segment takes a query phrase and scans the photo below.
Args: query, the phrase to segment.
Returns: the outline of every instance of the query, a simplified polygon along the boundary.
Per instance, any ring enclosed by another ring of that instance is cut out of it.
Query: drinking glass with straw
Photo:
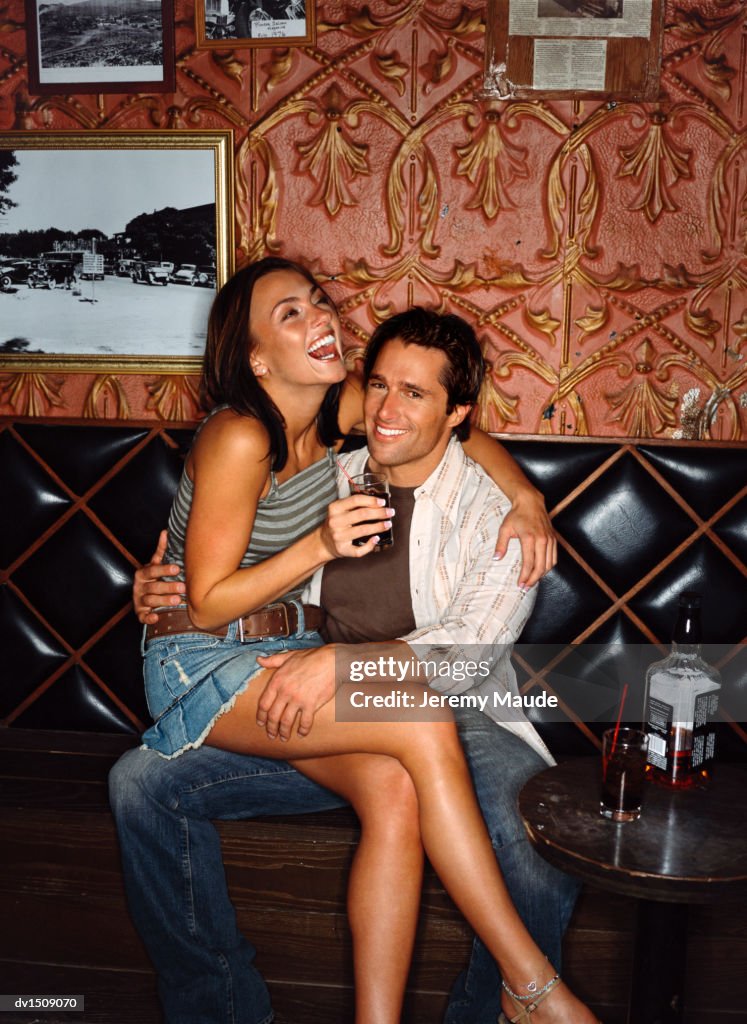
[[[605,731],[602,738],[602,787],[600,805],[601,816],[616,822],[629,822],[640,818],[643,798],[648,745],[648,734],[638,729],[620,727],[629,684],[624,684],[616,726]]]

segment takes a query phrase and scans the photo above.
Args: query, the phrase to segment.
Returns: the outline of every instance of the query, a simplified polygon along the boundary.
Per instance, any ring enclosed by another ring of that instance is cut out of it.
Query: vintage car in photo
[[[28,260],[16,259],[14,260],[6,260],[0,264],[0,290],[5,291],[11,290],[15,285],[28,283],[30,275],[33,273],[34,267],[33,261]]]
[[[206,266],[197,266],[192,278],[191,284],[194,286],[201,286],[215,289],[216,284],[216,273],[214,267],[205,265]]]
[[[39,288],[50,289],[55,287],[55,283],[50,273],[46,263],[42,260],[37,260],[32,267],[28,278],[27,283],[30,288]]]
[[[191,285],[194,275],[197,270],[197,265],[193,264],[181,264],[170,276],[170,280],[174,283]]]
[[[154,285],[159,284],[165,286],[169,283],[169,274],[166,268],[154,261],[134,261],[131,270],[131,278],[134,283],[146,283],[150,285]]]

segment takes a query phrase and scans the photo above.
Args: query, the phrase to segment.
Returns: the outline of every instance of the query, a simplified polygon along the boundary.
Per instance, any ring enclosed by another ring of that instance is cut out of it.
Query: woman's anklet
[[[502,980],[502,987],[511,998],[518,1001],[524,1001],[535,1000],[546,993],[560,981],[559,974],[555,974],[543,987],[538,989],[536,981],[531,981],[526,987],[529,993],[528,995],[520,995],[514,992],[508,985],[505,980]]]

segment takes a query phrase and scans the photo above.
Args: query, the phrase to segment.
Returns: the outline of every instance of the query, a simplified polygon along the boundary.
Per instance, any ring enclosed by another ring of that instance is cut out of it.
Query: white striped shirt
[[[523,711],[496,702],[507,695],[520,696],[510,653],[533,608],[536,590],[525,594],[517,587],[522,557],[518,540],[512,540],[503,560],[492,558],[500,525],[511,506],[507,498],[481,468],[467,457],[458,441],[452,438],[440,465],[416,491],[410,535],[410,589],[416,629],[400,639],[408,643],[421,661],[437,656],[448,663],[487,662],[491,666],[488,677],[473,675],[457,682],[452,676],[433,679],[430,686],[442,692],[488,696],[484,712],[532,746],[550,764],[553,758]],[[346,472],[352,476],[363,471],[369,455],[366,447],[338,459]],[[319,604],[322,571],[316,573],[303,600]],[[342,495],[348,492],[343,473],[337,477]]]

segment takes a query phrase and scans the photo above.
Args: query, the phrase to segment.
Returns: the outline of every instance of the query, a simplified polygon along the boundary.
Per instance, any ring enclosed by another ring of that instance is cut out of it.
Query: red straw
[[[623,688],[618,716],[613,737],[612,746],[610,753],[610,757],[614,751],[616,744],[620,727],[621,720],[628,689],[628,684],[626,683]]]
[[[351,486],[351,492],[358,493],[357,487],[354,483],[353,479],[348,473],[344,467],[339,460],[335,460],[338,467],[346,477]]]

